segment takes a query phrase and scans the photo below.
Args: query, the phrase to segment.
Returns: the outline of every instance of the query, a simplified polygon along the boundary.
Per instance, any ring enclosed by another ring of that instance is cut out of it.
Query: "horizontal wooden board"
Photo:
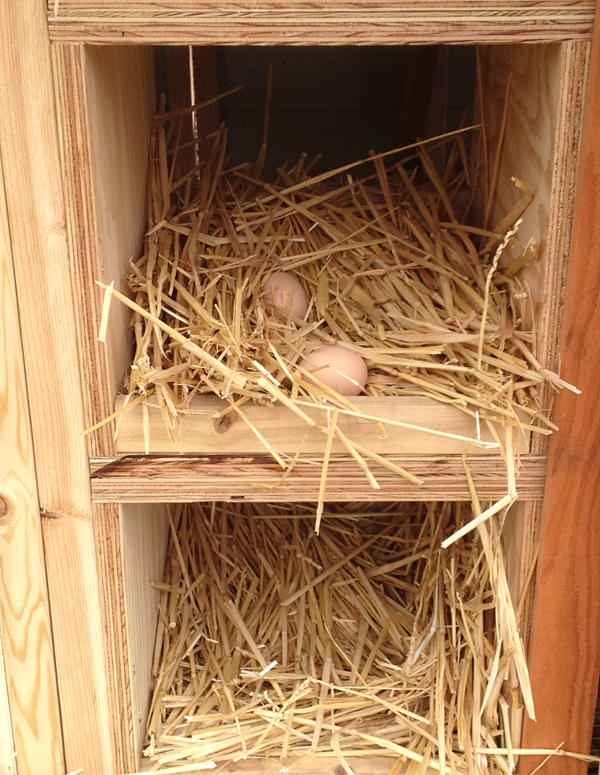
[[[225,422],[215,418],[229,405],[215,396],[204,396],[192,401],[189,414],[182,415],[180,441],[173,446],[158,407],[149,399],[148,419],[149,423],[149,453],[154,454],[204,454],[257,455],[264,454],[265,448],[247,423],[237,415],[229,413]],[[361,396],[352,400],[359,412],[387,420],[400,422],[466,438],[477,438],[476,420],[455,407],[422,397],[386,399]],[[337,424],[347,437],[380,454],[462,454],[468,446],[464,441],[431,434],[420,430],[403,428],[387,423],[383,431],[375,421],[340,414]],[[249,403],[243,406],[244,415],[264,436],[271,445],[281,453],[294,454],[301,449],[303,453],[323,454],[327,437],[283,405],[261,406]],[[139,404],[121,415],[116,445],[118,455],[145,453],[143,407]],[[521,454],[528,452],[529,432],[518,433],[518,449]],[[469,454],[499,456],[498,448],[487,449],[471,446]],[[323,411],[307,409],[306,413],[322,426],[327,422]],[[494,442],[493,437],[484,423],[480,423],[480,435],[483,441]],[[332,448],[334,453],[344,452],[343,446],[336,439]],[[124,405],[124,397],[118,397],[117,409]]]
[[[235,3],[211,0],[199,4],[190,0],[172,0],[132,2],[109,0],[48,0],[48,20],[51,39],[58,42],[236,45],[266,44],[275,45],[370,45],[414,43],[491,43],[544,42],[591,38],[595,5],[594,0],[572,0],[561,3],[551,0],[524,3],[517,0],[435,0],[426,4],[410,0],[393,0],[382,5],[376,0],[353,2],[327,0],[316,7],[312,3],[268,0],[258,4],[252,0],[242,0]]]
[[[362,757],[345,757],[348,765],[356,775],[387,775],[393,771],[400,775],[406,771],[406,766],[398,772],[395,766],[398,757],[392,752],[382,752],[382,756]],[[282,770],[281,764],[279,760],[257,757],[229,764],[218,771],[226,775],[274,775]],[[297,765],[291,763],[289,767],[290,775],[339,775],[343,771],[336,756],[326,758],[310,758],[304,759]],[[144,773],[150,771],[155,762],[147,759],[142,759],[140,771]],[[422,775],[437,775],[439,771],[428,767],[423,771]],[[190,771],[189,775],[195,775],[194,771]]]
[[[91,460],[91,478],[93,498],[98,502],[186,502],[220,500],[277,501],[317,501],[322,465],[319,459],[302,456],[284,483],[277,487],[283,471],[272,458],[263,456],[245,457],[216,456],[192,457],[131,456],[115,460]],[[329,464],[326,494],[326,501],[373,501],[470,500],[470,495],[461,456],[389,456],[391,460],[423,480],[423,485],[416,486],[375,462],[370,467],[380,486],[379,490],[372,490],[356,463],[347,457],[333,457]],[[502,458],[472,457],[469,463],[480,500],[498,499],[507,493],[506,469]],[[546,468],[546,456],[522,456],[517,482],[517,489],[521,500],[535,501],[543,499]]]

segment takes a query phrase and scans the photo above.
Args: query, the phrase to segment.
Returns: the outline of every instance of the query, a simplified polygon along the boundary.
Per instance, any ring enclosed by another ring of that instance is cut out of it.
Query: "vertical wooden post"
[[[61,775],[65,771],[48,596],[45,575],[40,517],[37,494],[32,442],[13,268],[13,261],[4,193],[4,182],[0,165],[0,512],[0,626],[7,680],[5,685],[3,669],[0,711],[7,707],[4,695],[7,688],[14,743],[18,758],[19,775],[35,775],[42,772],[52,775]]]
[[[15,432],[2,439],[2,464],[7,460],[5,450],[23,459],[20,480],[33,475],[32,451],[24,423],[26,377],[39,501],[43,517],[44,544],[64,739],[65,763],[62,752],[57,701],[49,686],[54,679],[49,627],[40,620],[48,608],[42,580],[45,574],[34,482],[19,486],[6,500],[10,531],[3,537],[16,542],[17,530],[22,533],[18,547],[22,557],[18,568],[17,549],[10,549],[16,565],[10,574],[27,573],[38,584],[17,600],[6,596],[5,613],[40,629],[30,648],[38,648],[39,677],[25,672],[28,640],[14,642],[15,660],[9,658],[10,637],[4,640],[10,691],[31,694],[12,706],[15,743],[19,752],[19,772],[39,775],[84,769],[87,775],[115,774],[106,675],[87,456],[82,434],[83,412],[70,264],[66,233],[64,197],[45,2],[41,0],[23,0],[18,3],[0,3],[0,27],[5,33],[0,51],[0,89],[3,104],[0,113],[0,138],[25,368],[15,372],[14,362],[7,366],[11,382],[0,382],[0,405],[10,399]],[[19,358],[18,330],[5,329],[5,342],[0,351]],[[25,716],[21,722],[15,714],[15,707]],[[25,736],[26,723],[32,726],[30,737]],[[1,570],[8,580],[4,557]],[[35,696],[32,681],[38,680]]]
[[[542,524],[541,547],[529,659],[538,722],[527,721],[524,729],[523,746],[553,748],[563,743],[566,749],[583,752],[589,751],[600,668],[600,574],[597,569],[600,552],[600,512],[598,508],[598,493],[600,489],[600,59],[600,25],[597,20],[593,46],[583,132],[573,236],[571,246],[560,350],[562,364],[561,375],[583,391],[579,397],[565,390],[557,397],[553,418],[561,429],[551,440]],[[547,762],[544,771],[550,775],[585,775],[588,764],[560,758]],[[520,765],[520,773],[529,773],[538,762],[529,759]]]

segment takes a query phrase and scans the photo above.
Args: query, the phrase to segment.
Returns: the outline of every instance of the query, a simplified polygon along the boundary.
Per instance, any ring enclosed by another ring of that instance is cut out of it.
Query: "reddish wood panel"
[[[562,377],[583,390],[581,397],[565,391],[556,400],[554,418],[561,430],[551,440],[542,522],[541,547],[530,650],[531,676],[538,722],[527,721],[524,730],[523,746],[553,748],[563,743],[566,749],[582,752],[589,751],[600,668],[600,574],[597,569],[600,552],[600,517],[597,502],[600,485],[600,413],[597,408],[600,401],[600,230],[600,133],[600,25],[596,25],[584,124],[576,206],[561,339]],[[546,775],[583,775],[588,771],[585,763],[556,758],[544,766]],[[519,766],[522,775],[529,774],[539,762],[530,759]]]

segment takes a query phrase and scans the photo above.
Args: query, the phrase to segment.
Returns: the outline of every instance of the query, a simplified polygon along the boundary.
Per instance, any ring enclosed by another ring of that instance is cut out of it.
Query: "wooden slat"
[[[113,460],[96,460],[92,462],[92,492],[96,502],[187,502],[212,500],[291,501],[317,501],[321,470],[320,459],[301,457],[284,484],[274,489],[265,489],[256,485],[275,485],[280,479],[283,471],[274,460],[265,456],[249,457],[212,456],[208,457],[183,457],[134,456]],[[470,500],[461,455],[439,457],[388,456],[391,460],[424,480],[423,486],[416,486],[376,463],[370,466],[380,485],[381,490],[372,490],[354,461],[345,457],[331,457],[325,498],[331,501]],[[497,499],[506,494],[506,469],[503,460],[483,457],[473,457],[468,459],[478,493],[483,500]],[[517,483],[518,493],[523,500],[541,500],[543,496],[546,460],[544,456],[523,456]]]
[[[171,442],[158,406],[151,401],[148,415],[150,454],[195,454],[262,455],[266,450],[249,426],[232,412],[222,420],[214,419],[228,406],[219,397],[206,395],[190,401],[191,414],[182,415],[180,432],[176,444]],[[357,410],[375,417],[457,435],[470,440],[477,437],[476,420],[455,407],[422,397],[390,399],[361,396],[352,400]],[[468,445],[463,441],[387,424],[383,433],[377,422],[340,414],[337,424],[346,436],[373,451],[382,454],[438,455],[463,453]],[[244,416],[261,432],[271,445],[280,452],[293,455],[297,452],[323,454],[326,438],[322,432],[312,428],[284,405],[263,406],[248,404],[243,407]],[[145,450],[143,407],[139,404],[121,415],[116,446],[118,455],[143,454]],[[528,452],[529,432],[518,433],[516,445],[520,454]],[[325,413],[307,408],[305,413],[322,426],[328,422]],[[472,446],[470,454],[499,456],[498,448],[485,449]],[[483,441],[493,442],[494,438],[485,424],[481,423],[480,433]],[[342,444],[334,440],[333,452],[344,452]],[[120,396],[116,407],[123,407],[124,399]]]
[[[266,0],[258,5],[250,0],[233,3],[211,1],[200,4],[187,0],[163,0],[159,3],[106,0],[48,0],[49,32],[53,40],[62,42],[186,44],[207,45],[242,45],[263,44],[280,45],[353,44],[372,45],[412,43],[490,43],[543,42],[590,38],[594,13],[594,0],[571,0],[562,4],[553,0],[524,3],[513,0],[437,0],[424,4],[409,0],[396,0],[382,6],[375,0],[364,0],[352,3],[330,0],[315,7],[306,3]]]
[[[42,534],[35,476],[35,468],[13,267],[13,261],[2,171],[0,166],[0,521],[0,630],[5,662],[0,677],[0,711],[11,712],[0,723],[0,756],[12,754],[12,743],[7,725],[12,720],[14,742],[19,759],[19,775],[46,772],[50,775],[63,775],[64,759],[48,597],[43,556]],[[6,694],[5,666],[8,683],[8,698]]]
[[[589,752],[600,668],[600,575],[597,568],[600,551],[600,520],[598,511],[600,426],[600,340],[598,336],[600,324],[600,200],[597,195],[600,171],[600,26],[595,32],[586,107],[572,244],[570,254],[560,351],[564,378],[578,385],[584,391],[580,397],[564,392],[556,399],[555,416],[561,421],[561,431],[551,440],[546,492],[542,518],[541,547],[529,657],[532,684],[538,722],[526,722],[523,745],[552,748],[563,743],[566,749]],[[548,775],[583,775],[588,771],[586,763],[562,760],[545,765]],[[530,773],[537,762],[520,765],[520,772]]]
[[[73,310],[60,155],[58,145],[50,51],[44,5],[40,0],[24,0],[18,3],[0,3],[0,28],[5,32],[0,53],[0,82],[2,86],[2,109],[0,113],[0,146],[2,153],[29,402],[40,508],[44,514],[45,551],[49,570],[48,583],[59,693],[61,698],[66,771],[84,768],[86,772],[114,772],[109,730],[110,718],[106,696],[103,646],[100,638],[100,609],[96,579],[88,463],[82,434],[83,412],[79,376],[77,340]],[[40,717],[35,733],[57,736],[57,715],[42,710],[49,700],[40,696],[37,700]],[[61,753],[46,754],[30,772],[64,772]],[[40,544],[31,535],[27,551],[35,555],[36,574],[44,569]],[[22,437],[21,454],[25,454],[27,439],[15,433],[2,447],[2,456]],[[41,616],[45,598],[40,594],[32,615]],[[51,635],[42,631],[36,643],[43,658],[44,638]],[[25,519],[31,505],[24,501],[18,519]],[[29,556],[24,553],[22,564],[13,572],[23,574]],[[26,713],[36,713],[34,700],[21,709]],[[24,692],[31,678],[23,677],[18,689]],[[45,681],[51,676],[51,665],[45,666]],[[26,608],[16,609],[25,621]],[[77,557],[77,564],[68,564],[71,557]],[[33,746],[27,755],[38,756]],[[5,340],[14,345],[16,335]]]

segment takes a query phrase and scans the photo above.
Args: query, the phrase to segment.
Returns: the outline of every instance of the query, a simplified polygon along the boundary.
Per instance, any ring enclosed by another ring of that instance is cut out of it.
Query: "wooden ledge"
[[[461,455],[468,446],[468,440],[477,438],[477,421],[456,407],[423,397],[379,398],[360,396],[351,400],[357,410],[365,415],[383,420],[382,426],[375,421],[341,413],[336,424],[348,438],[379,454],[412,455]],[[173,446],[154,397],[149,399],[148,424],[148,453],[158,455],[207,455],[262,456],[266,449],[247,423],[231,411],[221,420],[218,415],[229,405],[214,395],[206,395],[192,400],[189,414],[181,414],[180,442]],[[306,422],[281,404],[262,406],[248,403],[243,406],[244,415],[278,452],[293,455],[299,452],[323,456],[326,439],[322,432],[308,426]],[[137,405],[120,415],[115,449],[118,455],[135,455],[145,453],[143,405]],[[515,443],[518,453],[524,455],[529,451],[529,431],[516,434]],[[500,456],[497,446],[487,449],[473,445],[469,449],[469,456]],[[303,407],[306,414],[314,421],[323,426],[326,422],[325,411]],[[494,442],[494,438],[485,424],[481,421],[479,433],[482,442]],[[335,439],[332,449],[334,453],[345,453],[343,445]],[[461,439],[424,432],[419,428],[428,428],[438,433],[454,434]],[[124,406],[124,397],[118,396],[116,404],[117,411]],[[520,421],[527,422],[527,416],[523,413]]]
[[[393,0],[382,5],[371,0],[344,3],[328,0],[315,7],[312,3],[266,0],[259,4],[250,1],[193,3],[182,0],[164,0],[159,4],[148,0],[134,3],[100,0],[49,0],[48,24],[51,41],[65,43],[80,43],[234,45],[268,44],[273,45],[383,45],[447,43],[482,44],[533,42],[541,43],[591,39],[595,7],[593,0],[573,0],[561,3],[554,0],[538,0],[535,4],[513,0],[481,0],[477,2],[462,0],[433,0],[425,6],[412,0]]]
[[[283,484],[271,489],[263,485],[276,485],[284,472],[272,458],[264,456],[236,456],[214,455],[176,457],[148,456],[130,456],[117,459],[96,459],[91,461],[91,483],[93,499],[97,502],[186,502],[216,500],[280,501],[317,501],[322,464],[317,458],[301,457]],[[424,456],[386,456],[391,460],[424,480],[423,486],[416,486],[376,463],[369,464],[382,489],[373,491],[353,460],[343,456],[335,456],[330,460],[326,495],[327,501],[391,501],[470,500],[469,492],[461,455],[440,457]],[[506,468],[501,458],[473,457],[468,460],[481,500],[495,500],[506,494]],[[534,501],[543,499],[547,457],[526,455],[522,458],[516,486],[521,500]]]

